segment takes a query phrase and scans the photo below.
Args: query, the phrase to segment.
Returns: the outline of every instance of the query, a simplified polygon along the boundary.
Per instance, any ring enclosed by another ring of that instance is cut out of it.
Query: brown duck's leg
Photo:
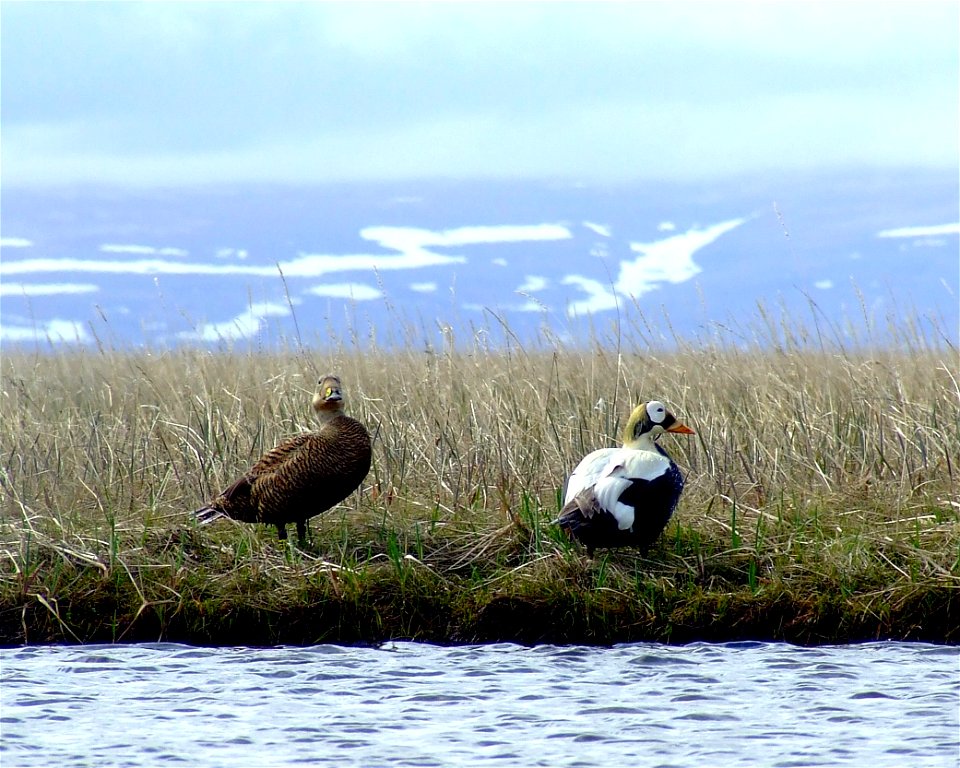
[[[304,544],[307,542],[307,521],[304,519],[296,521],[297,532],[299,541],[299,543]]]
[[[282,541],[286,541],[287,535],[286,524],[282,523],[275,523],[278,531],[278,538]]]

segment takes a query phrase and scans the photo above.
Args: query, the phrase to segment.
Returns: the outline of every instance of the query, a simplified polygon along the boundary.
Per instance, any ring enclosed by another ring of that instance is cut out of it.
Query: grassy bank
[[[795,339],[774,345],[682,344],[668,351],[643,345],[487,349],[253,354],[80,352],[56,355],[4,354],[2,365],[0,572],[0,644],[169,640],[206,644],[371,642],[397,637],[444,642],[492,641],[605,643],[631,640],[774,639],[813,643],[892,638],[960,643],[960,497],[958,493],[960,414],[956,349],[918,342],[890,351],[850,352]],[[312,524],[313,542],[304,552],[283,549],[273,529],[223,521],[198,529],[188,515],[277,441],[311,424],[307,405],[318,373],[340,372],[351,412],[376,432],[374,466],[361,492]],[[551,525],[566,474],[588,450],[612,444],[633,402],[661,397],[698,435],[663,438],[689,480],[677,514],[658,544],[645,555],[620,550],[589,560]]]

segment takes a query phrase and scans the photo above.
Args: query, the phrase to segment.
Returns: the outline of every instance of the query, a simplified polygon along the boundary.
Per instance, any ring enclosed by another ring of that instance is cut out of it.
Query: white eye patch
[[[660,424],[664,421],[666,414],[666,409],[663,403],[656,401],[650,401],[646,406],[647,413],[651,421],[655,424]]]

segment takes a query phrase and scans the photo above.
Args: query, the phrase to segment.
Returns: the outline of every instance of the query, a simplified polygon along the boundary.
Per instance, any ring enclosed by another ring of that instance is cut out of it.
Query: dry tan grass
[[[883,596],[886,608],[919,588],[954,591],[960,583],[958,472],[960,401],[956,350],[917,341],[894,351],[851,352],[787,334],[788,341],[774,344],[642,343],[484,347],[365,352],[234,354],[184,350],[151,354],[100,350],[57,355],[4,354],[0,547],[3,606],[41,605],[67,640],[80,635],[54,606],[82,587],[88,597],[99,592],[82,573],[131,585],[136,620],[148,606],[183,604],[185,592],[223,589],[234,600],[256,584],[257,603],[278,607],[322,589],[337,597],[382,578],[396,584],[410,576],[428,592],[468,589],[493,597],[539,589],[556,599],[557,584],[602,596],[611,591],[642,606],[645,592],[683,596],[695,585],[701,599],[741,588],[754,597],[773,585],[782,591],[828,588]],[[315,550],[293,557],[278,546],[271,531],[225,522],[197,531],[189,514],[277,441],[311,425],[307,405],[317,376],[332,371],[343,376],[350,411],[376,434],[374,466],[361,492],[314,524]],[[622,552],[590,565],[551,528],[565,476],[586,451],[613,444],[633,403],[656,396],[698,432],[695,437],[664,439],[689,479],[676,519],[648,559]]]

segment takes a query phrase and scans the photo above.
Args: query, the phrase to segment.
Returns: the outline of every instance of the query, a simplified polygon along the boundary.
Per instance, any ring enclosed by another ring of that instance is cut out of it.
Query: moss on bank
[[[0,644],[167,641],[204,645],[374,643],[398,638],[432,642],[606,643],[774,640],[813,644],[889,639],[960,643],[960,593],[954,564],[930,561],[930,552],[888,544],[860,551],[861,569],[827,574],[810,568],[813,558],[802,558],[795,568],[777,568],[773,550],[731,549],[675,525],[646,557],[622,550],[590,561],[567,544],[548,540],[534,549],[525,529],[501,530],[491,560],[456,568],[442,548],[389,553],[389,536],[381,553],[368,546],[369,558],[346,565],[341,553],[286,550],[272,538],[270,529],[252,532],[231,524],[215,538],[193,528],[154,531],[140,550],[109,562],[109,551],[67,551],[60,542],[25,540],[17,574],[7,570],[0,594]],[[326,558],[341,554],[340,564]]]

